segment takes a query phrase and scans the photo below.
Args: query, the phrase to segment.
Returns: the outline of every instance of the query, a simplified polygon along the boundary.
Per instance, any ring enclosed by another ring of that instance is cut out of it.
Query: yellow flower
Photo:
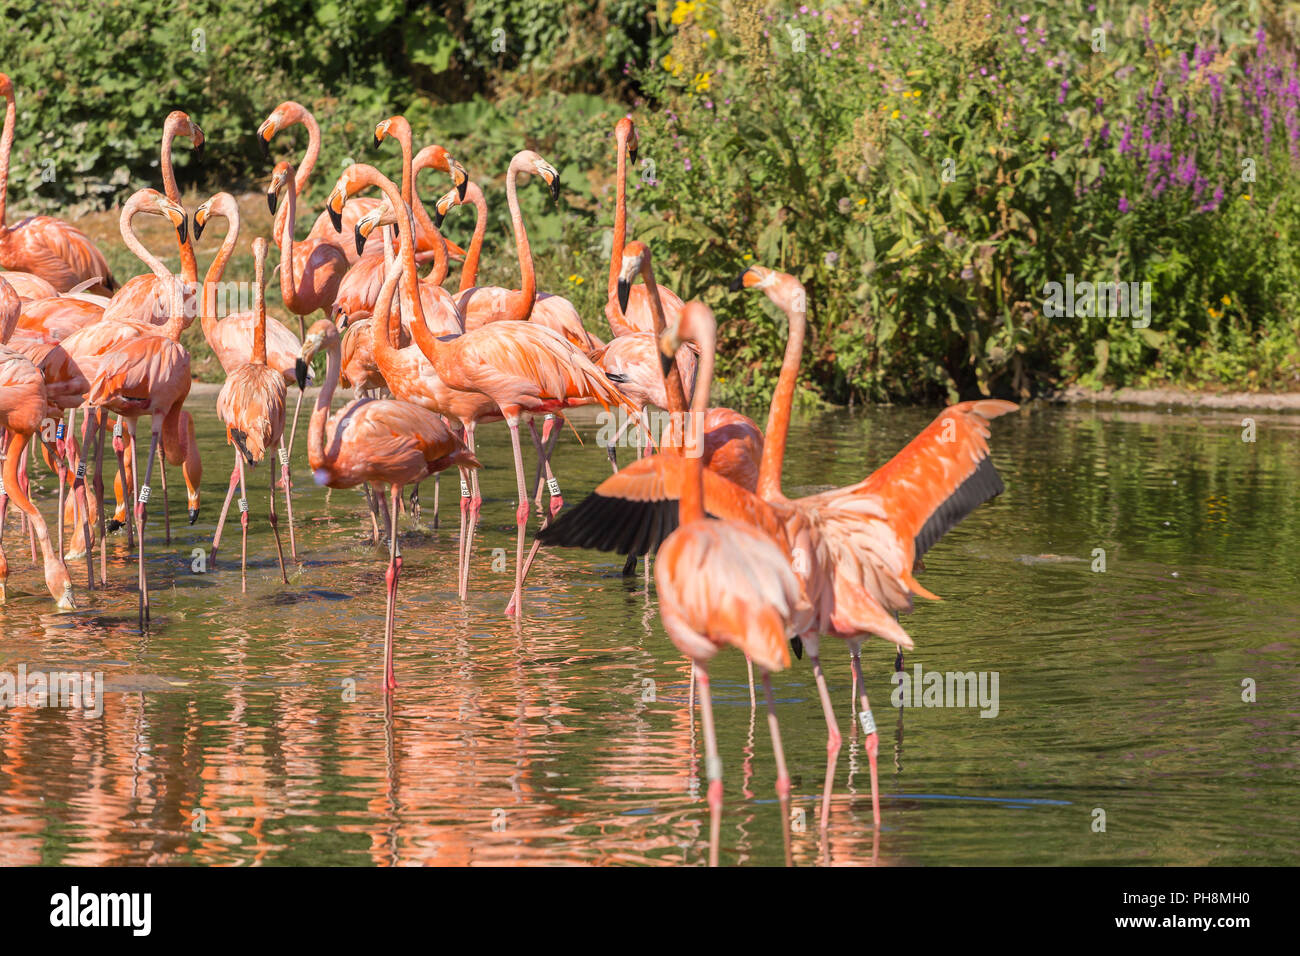
[[[865,196],[857,201],[857,205],[861,206],[866,204],[868,200]]]
[[[1221,301],[1225,306],[1231,305],[1231,301],[1229,296],[1225,294],[1222,296]]]
[[[753,259],[753,254],[746,253],[743,257],[743,261],[749,261]]]
[[[694,76],[693,85],[696,92],[705,92],[709,90],[711,82],[711,73],[701,73]]]
[[[717,39],[717,32],[711,28],[706,31],[707,36],[711,39]]]
[[[697,4],[688,0],[679,0],[671,14],[671,20],[674,25],[680,25],[695,11]]]
[[[1211,306],[1208,310],[1208,315],[1212,318],[1216,319],[1221,317],[1225,313],[1218,311]]]
[[[891,118],[898,119],[900,115],[900,109],[894,109],[891,114]]]
[[[580,276],[576,274],[572,274],[568,277],[568,281],[573,284],[578,285],[582,284],[585,280]]]
[[[1249,202],[1252,198],[1250,194],[1243,194],[1243,199]]]
[[[921,90],[913,90],[910,95],[914,98],[919,98],[921,94]]]

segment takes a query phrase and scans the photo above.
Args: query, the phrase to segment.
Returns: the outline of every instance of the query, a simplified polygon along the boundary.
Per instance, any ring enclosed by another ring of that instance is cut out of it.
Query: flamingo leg
[[[468,515],[470,507],[470,486],[467,469],[460,468],[460,528],[458,540],[458,595],[461,600],[466,599],[466,555],[468,527]]]
[[[84,414],[82,440],[73,481],[73,494],[82,522],[84,553],[86,561],[88,590],[94,591],[92,540],[90,528],[90,513],[85,480],[87,468],[86,459],[97,436],[97,428],[91,425],[92,416],[90,410],[86,409]]]
[[[163,450],[161,445],[158,449],[158,459],[160,475],[160,482],[163,499],[165,538],[165,544],[170,545],[171,543],[168,489],[166,475],[166,464]]]
[[[535,504],[541,517],[541,529],[545,529],[563,505],[563,501],[558,482],[551,468],[550,459],[558,433],[555,437],[551,437],[551,429],[555,420],[549,417],[544,426],[543,435],[540,442],[531,420],[529,424],[539,460],[539,466],[536,478],[536,497]],[[541,545],[540,539],[535,538],[523,563],[522,578],[526,579]],[[540,505],[542,490],[541,480],[544,472],[551,495],[549,512],[543,512]],[[515,609],[513,597],[506,610],[507,616],[513,616]],[[631,561],[634,570],[636,557],[632,556]]]
[[[516,576],[512,605],[515,615],[522,617],[522,599],[524,544],[529,508],[528,494],[524,482],[524,471],[519,436],[518,417],[513,417],[507,420],[511,434],[512,445],[517,481],[518,503],[516,516],[517,524]]]
[[[9,496],[2,475],[0,475],[0,606],[6,602],[8,568],[7,559],[3,547],[4,531],[7,515]],[[0,451],[7,449],[9,441],[9,433],[6,429],[3,433],[3,446],[0,446]],[[7,456],[0,460],[0,465],[7,463]]]
[[[240,497],[238,502],[242,535],[241,554],[241,593],[247,593],[247,541],[249,518],[249,511],[247,498],[243,457],[236,451],[236,459],[240,490]]]
[[[468,527],[466,535],[461,576],[461,595],[464,600],[468,595],[469,570],[474,536],[482,502],[477,469],[468,469],[471,494],[468,505]],[[470,422],[466,424],[466,441],[471,454],[476,454],[476,444],[475,423]],[[517,430],[515,436],[515,444],[518,445]],[[521,469],[518,474],[523,475]],[[517,460],[521,460],[517,454]]]
[[[239,451],[235,450],[236,462],[232,469],[228,489],[219,517],[211,548],[209,559],[209,566],[215,570],[220,541],[228,511],[239,479],[238,462]]]
[[[763,671],[761,677],[765,694],[768,716],[769,733],[772,741],[777,771],[776,791],[782,812],[782,825],[786,862],[787,867],[793,865],[791,838],[791,786],[775,706],[775,700],[769,673]]]
[[[28,444],[22,449],[19,461],[19,470],[17,478],[18,488],[21,492],[22,496],[30,500],[30,483],[27,469],[29,456],[30,444]],[[20,508],[20,514],[29,539],[31,550],[31,557],[34,564],[37,560],[37,544],[35,530],[32,526],[29,513],[24,509]]]
[[[270,480],[269,513],[269,521],[273,531],[277,547],[277,554],[283,583],[288,584],[285,568],[282,543],[279,531],[275,500],[276,496],[276,476],[273,468],[267,468]],[[286,486],[286,495],[288,490]]]
[[[103,465],[105,458],[105,442],[108,436],[104,426],[106,419],[101,409],[93,409],[96,420],[97,436],[95,458],[95,472],[93,487],[97,500],[100,550],[101,587],[107,587],[106,526],[106,512],[103,477]]]
[[[59,608],[65,610],[75,609],[71,584],[61,557],[54,552],[45,522],[39,511],[31,501],[24,486],[17,473],[17,465],[28,445],[30,435],[11,430],[8,434],[8,449],[4,465],[4,490],[20,511],[27,515],[33,535],[38,539],[44,565],[44,575],[47,585]],[[7,572],[7,564],[0,553],[0,564],[4,564],[4,570],[0,574],[0,603],[4,597],[3,579]]]
[[[138,540],[137,545],[139,576],[139,596],[140,626],[143,626],[150,616],[150,605],[145,562],[144,533],[150,482],[152,474],[154,458],[157,453],[160,440],[162,423],[160,415],[154,415],[151,430],[151,441],[144,480],[140,487],[136,497],[135,514]],[[134,453],[134,438],[132,444]]]
[[[819,656],[811,656],[811,661],[825,720],[827,725],[827,765],[822,802],[820,828],[824,830],[828,827],[834,778],[834,772],[842,742],[842,738],[835,719],[828,687]]]
[[[440,498],[440,473],[434,476],[433,518],[432,521],[432,528],[438,531],[440,524],[439,514]]]
[[[281,478],[284,491],[285,502],[289,531],[290,548],[292,561],[296,564],[298,559],[296,548],[296,540],[291,496],[290,459],[290,453],[284,442],[282,434],[280,444]],[[274,484],[271,489],[274,495]]]
[[[861,668],[859,647],[854,646],[851,650],[855,682],[860,689],[861,710],[860,717],[865,735],[863,743],[869,760],[871,783],[873,820],[874,826],[880,827],[880,819],[877,758],[878,754],[879,738],[871,711]]]
[[[67,469],[64,455],[58,453],[57,448],[53,457],[55,464],[58,483],[58,493],[57,506],[58,510],[57,529],[57,552],[61,560],[64,554],[64,509],[65,497],[64,486],[67,475]]]
[[[747,671],[751,705],[751,711],[756,707],[756,700],[754,678],[754,669],[752,660],[746,654]]]
[[[418,526],[420,519],[420,508],[419,483],[416,482],[410,495],[409,500],[409,507],[408,514],[410,515],[413,526]]]
[[[390,538],[390,560],[386,574],[387,596],[387,609],[385,627],[385,691],[388,695],[396,688],[393,661],[396,597],[402,561],[398,539],[398,512],[401,499],[400,486],[393,485],[391,495],[391,510],[392,524]]]
[[[718,754],[711,698],[710,679],[706,668],[701,664],[697,664],[695,669],[699,687],[699,696],[706,755],[706,774],[708,781],[708,803],[710,811],[710,837],[709,866],[718,867],[720,844],[720,828],[723,797],[722,764]]]

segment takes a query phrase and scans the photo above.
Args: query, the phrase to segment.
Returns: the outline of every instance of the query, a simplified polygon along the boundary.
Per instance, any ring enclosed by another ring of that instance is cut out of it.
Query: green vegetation
[[[1300,388],[1300,264],[1293,239],[1300,211],[1300,81],[1293,24],[1266,2],[1128,4],[1066,0],[918,0],[802,6],[742,0],[667,0],[652,8],[632,0],[563,6],[529,0],[453,3],[437,11],[408,2],[118,2],[82,10],[64,2],[7,11],[0,61],[21,94],[12,186],[14,207],[75,215],[155,180],[158,129],[168,109],[186,108],[210,137],[202,170],[181,150],[182,182],[248,188],[269,172],[252,139],[257,125],[280,99],[300,99],[321,121],[325,149],[305,208],[315,211],[347,157],[396,172],[396,147],[370,148],[372,124],[397,111],[409,116],[421,145],[440,140],[485,184],[491,217],[481,282],[512,284],[516,278],[500,178],[510,155],[526,144],[559,166],[565,187],[558,209],[531,184],[520,192],[543,288],[569,296],[602,337],[608,232],[612,216],[613,122],[627,110],[637,119],[642,149],[628,187],[632,234],[652,243],[663,280],[685,297],[703,296],[722,319],[721,390],[734,402],[766,396],[775,377],[785,326],[761,295],[728,296],[725,283],[748,260],[795,272],[809,288],[810,338],[805,370],[810,392],[833,402],[1033,394],[1067,383],[1266,389]],[[1044,307],[1048,282],[1150,283],[1150,325],[1126,316],[1050,315]],[[448,216],[449,237],[466,242],[474,215],[466,208]],[[430,201],[447,185],[431,174],[421,182]],[[55,181],[42,181],[46,158],[54,162]],[[293,156],[287,136],[275,154]]]

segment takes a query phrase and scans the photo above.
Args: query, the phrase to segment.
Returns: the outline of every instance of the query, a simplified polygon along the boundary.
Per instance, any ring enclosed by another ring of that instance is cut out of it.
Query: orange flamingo
[[[279,237],[281,259],[279,267],[282,298],[287,309],[299,317],[301,335],[304,330],[304,317],[322,310],[328,312],[335,300],[339,284],[347,269],[347,260],[340,248],[325,239],[311,238],[297,243],[293,237],[296,218],[297,190],[293,167],[288,162],[280,162],[273,171],[267,194],[268,207],[275,213],[278,195],[284,191],[288,198],[276,219],[275,229]]]
[[[631,117],[622,117],[615,126],[617,151],[616,204],[607,299],[605,314],[615,338],[638,331],[652,331],[656,328],[653,304],[650,300],[649,287],[633,287],[628,298],[621,302],[617,299],[617,285],[622,264],[626,260],[625,253],[626,230],[626,165],[629,158],[635,165],[638,145],[636,130]],[[660,286],[661,307],[669,323],[681,313],[683,301],[672,291]]]
[[[740,648],[760,669],[777,769],[776,788],[781,807],[788,861],[790,784],[775,709],[770,673],[790,666],[787,638],[806,628],[812,612],[785,553],[766,536],[744,521],[708,519],[705,513],[703,448],[687,444],[683,449],[687,469],[678,506],[678,527],[663,541],[654,570],[663,626],[677,649],[690,658],[700,687],[700,705],[705,742],[710,816],[710,866],[718,865],[723,784],[712,710],[708,664],[722,646]],[[686,339],[696,342],[701,354],[691,414],[701,417],[706,410],[715,352],[714,318],[706,306],[692,301],[660,338],[661,355],[671,360]]]
[[[158,260],[141,247],[138,252],[155,270],[163,287],[172,289],[171,315],[164,334],[137,334],[103,354],[97,375],[90,385],[86,400],[92,408],[108,410],[133,421],[143,415],[151,416],[151,444],[147,460],[145,479],[134,496],[138,559],[139,618],[142,628],[150,615],[150,604],[145,566],[144,532],[154,459],[161,439],[168,460],[178,464],[187,460],[185,431],[182,426],[183,403],[189,392],[191,383],[189,354],[179,341],[184,315],[183,288]],[[183,240],[186,223],[183,210],[162,197],[160,207],[181,215],[178,225]],[[125,323],[111,323],[130,329]]]
[[[593,402],[630,408],[630,403],[578,349],[550,329],[524,322],[497,322],[448,340],[435,337],[427,328],[418,293],[409,209],[397,217],[401,240],[397,257],[403,267],[402,282],[414,311],[410,329],[416,348],[393,348],[388,338],[393,329],[374,323],[374,349],[377,363],[396,395],[416,402],[463,424],[470,452],[474,453],[474,425],[503,416],[510,427],[518,487],[516,585],[511,607],[522,614],[523,541],[528,515],[528,500],[518,433],[519,419],[526,413],[542,414],[574,405]],[[363,166],[358,173],[366,184],[381,187],[394,209],[404,208],[396,187],[374,168]],[[536,154],[528,153],[531,169],[557,189],[558,173]],[[468,535],[462,535],[462,595],[467,587],[467,568],[474,525],[470,522]],[[338,184],[328,200],[334,212],[340,212],[347,193]],[[462,500],[462,527],[467,505]],[[462,499],[469,489],[462,484]]]
[[[107,305],[104,314],[109,319],[163,325],[169,316],[168,291],[159,287],[157,277],[150,272],[129,279]],[[205,141],[203,132],[184,111],[176,110],[169,114],[164,123],[160,159],[164,193],[171,202],[181,205],[181,194],[175,175],[172,156],[172,145],[177,136],[191,139],[196,157],[202,157]],[[198,310],[197,265],[193,245],[188,236],[178,243],[182,278],[185,283],[185,326],[189,326]]]
[[[863,741],[871,767],[873,818],[879,823],[878,736],[861,676],[860,649],[863,638],[874,633],[905,649],[914,644],[892,614],[911,609],[911,596],[935,597],[912,577],[921,555],[973,509],[1002,490],[1002,483],[988,456],[989,421],[1017,407],[997,399],[962,403],[947,409],[890,461],[859,484],[793,501],[781,494],[779,479],[801,356],[806,317],[806,295],[795,278],[753,265],[733,282],[733,288],[760,287],[788,314],[791,332],[769,415],[756,495],[720,477],[705,481],[705,507],[711,515],[754,523],[797,555],[794,565],[817,617],[794,647],[809,649],[828,731],[828,758],[821,826],[827,826],[833,773],[841,742],[820,662],[818,636],[829,633],[847,641],[853,661],[855,692],[862,706]],[[635,462],[598,486],[593,495],[544,532],[545,542],[628,552],[639,543],[651,552],[662,537],[663,510],[681,494],[680,461],[666,454]],[[634,507],[640,515],[640,524],[630,518]]]
[[[340,339],[335,324],[322,319],[311,327],[304,343],[300,363],[300,381],[305,382],[306,367],[315,353],[323,348],[327,353],[326,377],[311,417],[308,438],[308,460],[318,483],[331,488],[348,488],[363,484],[387,485],[391,490],[390,552],[386,578],[387,597],[385,631],[385,689],[389,694],[396,686],[393,663],[393,646],[397,590],[402,564],[398,528],[398,502],[402,485],[418,482],[447,468],[478,469],[479,462],[436,414],[409,402],[364,398],[354,400],[331,417],[329,412],[341,369]],[[384,323],[401,270],[401,262],[395,262],[380,298],[376,319]]]
[[[236,449],[231,481],[232,490],[237,477],[240,490],[239,510],[242,533],[241,564],[241,590],[246,593],[248,507],[244,466],[253,467],[264,458],[267,450],[278,445],[282,450],[286,407],[286,387],[283,374],[268,366],[267,329],[264,275],[267,245],[263,237],[257,237],[252,244],[255,263],[255,319],[250,360],[230,373],[217,398],[216,409],[218,416],[226,425],[228,442]],[[283,582],[287,583],[275,504],[275,479],[272,470],[269,519],[276,540],[279,564]],[[212,554],[214,562],[218,543],[214,539]],[[285,489],[287,501],[289,488],[286,481]]]
[[[457,304],[464,318],[466,330],[470,331],[490,322],[506,320],[529,321],[549,327],[588,354],[603,345],[599,339],[586,330],[576,309],[568,299],[554,294],[537,291],[531,249],[517,199],[516,180],[518,173],[530,171],[540,157],[530,151],[523,151],[515,156],[507,172],[506,189],[521,275],[521,290],[467,285],[465,281],[477,279],[477,268],[486,222],[486,203],[481,190],[476,184],[469,184],[462,195],[453,189],[436,203],[434,225],[440,228],[447,211],[457,205],[470,202],[476,208],[476,225],[470,249],[467,253]],[[558,174],[552,182],[552,198],[558,197]]]
[[[264,158],[269,158],[269,144],[277,133],[300,123],[306,127],[308,134],[308,146],[298,166],[295,181],[295,194],[304,195],[310,177],[319,157],[321,141],[319,125],[310,111],[295,101],[284,101],[275,108],[257,129],[258,144]],[[357,260],[350,251],[348,238],[355,223],[354,219],[348,223],[348,233],[340,238],[338,225],[333,224],[324,212],[317,217],[307,237],[308,240],[318,240],[335,245],[350,264]],[[372,198],[362,198],[349,211],[349,217],[359,217],[379,202]],[[283,222],[277,219],[272,237],[277,244],[282,244]]]
[[[85,233],[65,221],[45,216],[29,217],[10,227],[5,218],[10,157],[15,134],[16,110],[15,94],[9,76],[0,72],[0,93],[6,100],[3,133],[0,137],[0,268],[31,273],[44,279],[62,293],[87,279],[98,278],[99,282],[90,290],[110,295],[117,285],[103,255]]]
[[[267,354],[266,365],[280,374],[287,384],[295,380],[295,363],[302,347],[298,339],[282,322],[263,316],[259,319],[257,311],[233,313],[217,319],[221,278],[237,243],[240,227],[238,204],[230,194],[222,192],[216,194],[199,207],[194,214],[194,235],[199,238],[211,216],[227,219],[228,228],[220,249],[209,268],[204,281],[201,324],[204,337],[228,375],[243,364],[251,353],[259,321],[264,322]],[[288,445],[281,444],[279,452],[281,484],[285,492],[292,559],[297,562],[296,544],[291,497],[290,462],[297,430],[291,427]],[[210,560],[214,563],[229,505],[238,481],[237,471],[232,470],[231,480],[219,517]],[[296,424],[303,394],[300,388],[297,393],[292,421]],[[259,281],[255,294],[262,297],[263,313],[265,288]]]
[[[445,256],[446,247],[418,197],[416,189],[416,178],[420,169],[414,163],[412,130],[406,118],[399,114],[377,123],[374,133],[374,146],[377,150],[384,138],[390,136],[398,140],[402,156],[402,174],[400,185],[403,199],[412,210],[415,218],[416,262],[423,262],[425,257],[441,250]],[[449,174],[457,191],[463,196],[468,180],[466,170],[440,146],[436,145],[421,150],[421,155],[428,153],[426,163]]]
[[[19,476],[18,466],[33,436],[39,434],[50,410],[43,377],[35,365],[25,356],[5,347],[18,319],[20,304],[17,294],[5,279],[0,275],[0,427],[8,437],[0,493],[0,604],[5,604],[8,567],[3,548],[3,527],[9,499],[28,517],[42,550],[46,584],[58,607],[65,610],[75,609],[71,580],[61,556],[52,546],[44,519],[31,501]]]

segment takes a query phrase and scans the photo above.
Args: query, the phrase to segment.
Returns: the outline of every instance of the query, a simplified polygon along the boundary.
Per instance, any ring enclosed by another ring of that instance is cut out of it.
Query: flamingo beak
[[[673,354],[666,354],[661,350],[659,355],[662,374],[665,378],[669,375],[673,365],[674,359]]]
[[[629,302],[631,282],[621,277],[617,281],[617,294],[620,311],[625,314]]]
[[[76,609],[72,594],[72,587],[70,583],[66,585],[62,596],[58,599],[57,604],[58,609],[65,611],[72,611]]]
[[[460,200],[463,201],[466,197],[468,182],[468,177],[467,172],[461,163],[453,159],[449,160],[451,175]]]
[[[271,214],[274,215],[277,207],[277,193],[273,190],[267,193],[267,203]]]
[[[356,249],[358,255],[363,255],[367,237],[362,231],[360,223],[354,227],[354,240]]]
[[[342,202],[336,212],[333,203],[333,195],[327,202],[327,211],[329,215],[330,221],[336,233],[341,233],[342,229]]]
[[[740,291],[744,288],[744,279],[750,270],[747,268],[738,275],[732,281],[729,287],[729,291],[734,293]]]
[[[270,122],[266,122],[257,130],[257,138],[259,150],[263,159],[269,159],[269,143],[276,131],[274,124]]]
[[[375,132],[373,139],[373,149],[379,149],[381,142],[381,138],[378,132]]]
[[[790,647],[797,660],[802,660],[804,648],[802,638],[797,635],[790,638]]]
[[[202,211],[202,210],[196,212],[194,218],[194,240],[196,241],[200,240],[204,227],[204,220],[200,215]]]
[[[184,216],[181,216],[180,221],[176,225],[177,232],[179,237],[179,241],[183,244],[187,241],[188,231],[188,218]]]
[[[205,141],[201,139],[195,144],[193,151],[197,164],[202,164],[203,162],[205,151]]]
[[[628,156],[632,164],[635,165],[637,161],[638,152],[638,148],[635,144],[628,148]]]
[[[305,390],[308,376],[308,364],[300,356],[295,362],[295,378],[300,390]]]
[[[199,508],[192,508],[188,510],[189,523],[191,526],[195,524],[199,515]]]
[[[560,187],[560,178],[558,172],[551,180],[549,184],[551,194],[553,202],[558,203],[558,198]]]
[[[435,212],[432,219],[434,226],[440,230],[445,216],[444,212],[442,211],[441,207],[435,207]]]

